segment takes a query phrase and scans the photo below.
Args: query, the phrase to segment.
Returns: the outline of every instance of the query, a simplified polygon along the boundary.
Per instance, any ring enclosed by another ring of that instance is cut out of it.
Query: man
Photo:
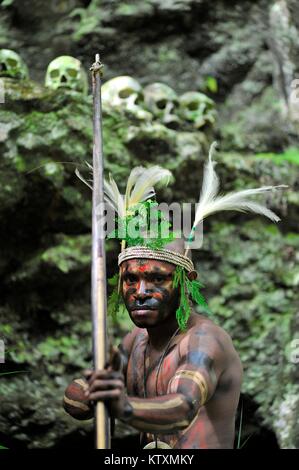
[[[106,402],[112,416],[128,423],[143,432],[142,444],[146,445],[151,442],[160,446],[164,443],[175,449],[226,448],[233,448],[236,411],[238,404],[242,379],[242,368],[240,360],[227,333],[207,318],[192,311],[188,320],[186,332],[178,329],[176,314],[179,301],[179,289],[173,287],[173,276],[176,265],[168,262],[151,259],[133,258],[120,263],[122,293],[126,307],[132,320],[137,327],[123,339],[119,354],[115,351],[107,370],[86,372],[85,398],[92,404],[99,400]],[[73,404],[67,402],[67,397],[71,392],[66,390],[65,409],[79,419],[87,409],[80,414]],[[167,250],[183,254],[184,246],[180,239],[166,246]],[[119,368],[120,358],[123,364],[121,371],[115,370]],[[194,271],[190,271],[190,276],[194,276]]]
[[[238,404],[242,379],[242,366],[228,334],[205,316],[196,313],[190,301],[203,305],[203,300],[192,261],[188,255],[195,231],[204,218],[222,210],[251,211],[265,216],[276,222],[280,220],[271,210],[251,200],[252,196],[286,186],[266,187],[244,190],[222,196],[218,196],[219,182],[212,158],[213,144],[204,170],[202,190],[194,221],[186,246],[181,239],[159,245],[143,238],[140,231],[137,246],[130,236],[122,244],[122,250],[119,256],[120,282],[122,297],[129,315],[136,326],[124,339],[119,351],[115,351],[105,370],[86,371],[85,382],[79,379],[67,388],[64,400],[65,409],[80,420],[92,416],[92,403],[104,400],[112,416],[126,422],[142,432],[142,446],[181,449],[232,448],[234,443],[235,415]],[[108,199],[114,208],[120,207],[122,227],[130,222],[137,203],[143,203],[153,197],[153,183],[159,181],[163,172],[158,166],[148,170],[138,167],[131,172],[124,198],[120,193],[113,179],[106,183]],[[146,214],[143,219],[146,225],[148,218]]]

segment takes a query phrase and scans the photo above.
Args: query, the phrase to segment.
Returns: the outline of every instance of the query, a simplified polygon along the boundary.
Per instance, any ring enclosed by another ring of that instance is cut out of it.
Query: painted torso
[[[168,435],[164,434],[156,435],[159,439],[169,444],[172,448],[183,449],[226,448],[233,448],[235,423],[235,416],[239,398],[242,370],[238,356],[234,349],[227,354],[231,354],[230,367],[225,370],[219,379],[214,393],[204,406],[200,407],[198,413],[186,429]],[[143,398],[154,398],[169,393],[168,386],[177,369],[184,351],[184,345],[188,339],[187,335],[194,334],[189,332],[178,334],[173,340],[168,351],[160,365],[159,373],[157,378],[159,364],[164,351],[154,351],[148,346],[148,335],[146,329],[140,329],[134,341],[128,363],[127,374],[127,391],[129,396]],[[154,434],[145,433],[145,442],[154,441]],[[170,410],[173,415],[173,420],[176,421],[175,410]],[[146,374],[146,387],[144,387],[144,378]]]

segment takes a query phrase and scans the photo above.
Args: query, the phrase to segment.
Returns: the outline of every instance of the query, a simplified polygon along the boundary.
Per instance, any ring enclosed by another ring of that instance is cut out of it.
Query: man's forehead
[[[140,271],[141,272],[164,272],[168,273],[173,271],[175,269],[175,265],[167,262],[149,259],[132,259],[124,261],[121,265],[121,271],[124,272]]]

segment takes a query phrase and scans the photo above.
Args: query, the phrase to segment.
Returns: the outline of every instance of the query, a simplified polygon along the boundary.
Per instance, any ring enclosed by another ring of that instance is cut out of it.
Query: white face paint
[[[77,59],[73,57],[69,56],[60,56],[53,60],[48,66],[46,74],[45,82],[45,86],[51,89],[55,90],[59,88],[66,88],[70,89],[87,94],[88,86],[87,76],[84,70],[81,62]]]

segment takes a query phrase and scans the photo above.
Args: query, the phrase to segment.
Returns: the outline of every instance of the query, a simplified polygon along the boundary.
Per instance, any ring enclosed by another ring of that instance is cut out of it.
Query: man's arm
[[[76,419],[81,420],[87,420],[93,418],[94,414],[94,408],[90,403],[90,402],[85,395],[86,390],[88,390],[88,381],[84,378],[77,378],[70,383],[66,389],[63,399],[63,406],[66,412]],[[118,349],[119,355],[115,354],[116,359],[115,361],[114,368],[122,371],[126,378],[126,373],[129,355],[138,330],[138,328],[134,328],[134,330],[126,335],[123,340]],[[109,360],[113,362],[113,357]],[[113,353],[116,353],[115,348]]]
[[[109,400],[111,404],[111,411],[114,416],[130,424],[141,431],[170,434],[188,427],[191,422],[197,415],[200,408],[210,399],[214,392],[219,378],[224,369],[225,358],[224,347],[218,335],[217,329],[211,326],[191,331],[186,339],[180,345],[180,352],[181,358],[176,371],[169,383],[166,395],[155,398],[142,398],[128,397],[125,392],[123,379],[120,374],[112,371],[96,371],[90,381],[89,398],[94,401],[99,400]]]
[[[121,363],[119,367],[114,367],[114,369],[119,370],[123,373],[124,377],[126,378],[128,362],[135,339],[140,329],[136,327],[132,330],[133,331],[126,335],[121,343],[118,347],[118,350],[120,355],[120,359]]]
[[[93,406],[91,406],[89,401],[84,394],[88,387],[87,381],[83,378],[79,378],[73,380],[68,386],[65,391],[63,399],[63,407],[67,413],[71,415],[74,418],[80,420],[87,420],[92,418],[94,413]]]

